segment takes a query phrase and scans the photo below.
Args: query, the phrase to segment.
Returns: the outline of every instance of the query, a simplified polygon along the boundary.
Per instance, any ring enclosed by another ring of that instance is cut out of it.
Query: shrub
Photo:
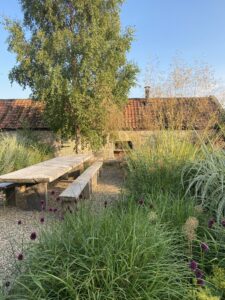
[[[205,273],[211,274],[213,265],[218,265],[223,268],[225,269],[225,260],[224,256],[225,250],[225,228],[215,223],[211,229],[207,229],[209,228],[200,226],[198,230],[198,238],[195,242],[193,246],[193,253],[195,260],[202,264],[202,268],[207,272]],[[200,247],[200,243],[204,243],[208,245],[209,250],[205,253],[201,251]]]
[[[203,147],[202,150],[203,154],[203,158],[191,162],[184,167],[183,174],[183,184],[186,189],[186,194],[190,194],[194,196],[197,202],[202,205],[205,209],[209,210],[212,214],[216,214],[218,223],[220,221],[225,212],[225,158],[225,152],[222,150],[214,150]]]
[[[159,193],[155,193],[154,197],[155,205],[157,213],[160,217],[161,222],[165,224],[171,225],[173,227],[180,230],[186,221],[189,217],[190,216],[199,217],[199,214],[195,206],[195,202],[190,198],[188,199],[182,196],[176,195],[174,195],[170,193],[163,193],[157,192]]]
[[[24,266],[25,270],[17,279],[7,299],[105,299],[117,300],[132,299],[188,299],[189,289],[189,271],[186,263],[180,253],[178,243],[178,235],[174,232],[169,231],[166,227],[156,222],[153,227],[144,208],[132,205],[126,208],[114,209],[107,208],[97,216],[85,209],[81,209],[77,215],[67,215],[64,222],[55,227],[52,232],[43,234],[38,244],[34,245],[25,256]]]
[[[182,135],[176,132],[170,131],[165,131],[152,136],[147,144],[143,147],[132,152],[128,158],[128,166],[127,187],[134,195],[147,194],[156,191],[169,191],[177,194],[182,191],[181,180],[181,173],[183,168],[187,161],[194,159],[198,151],[198,147],[193,145],[190,141],[190,135]]]
[[[36,142],[23,135],[18,135],[18,136],[6,134],[0,134],[0,174],[4,174],[33,164],[37,163],[53,156],[53,151],[43,144]]]

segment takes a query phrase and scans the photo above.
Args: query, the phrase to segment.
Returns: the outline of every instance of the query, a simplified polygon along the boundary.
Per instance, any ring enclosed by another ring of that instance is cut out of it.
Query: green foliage
[[[188,218],[190,216],[199,217],[199,215],[195,207],[195,203],[193,199],[188,199],[180,195],[179,194],[175,195],[171,193],[162,193],[159,191],[154,193],[151,197],[153,205],[157,214],[162,222],[169,225],[174,228],[181,230],[185,222]]]
[[[223,291],[225,263],[224,255],[225,249],[225,222],[217,223],[214,220],[214,209],[218,209],[218,199],[223,199],[223,192],[224,152],[216,150],[209,140],[207,147],[203,142],[200,148],[198,144],[190,145],[188,140],[182,141],[177,138],[177,142],[172,139],[165,139],[165,135],[158,145],[152,142],[151,146],[133,153],[128,160],[127,186],[128,190],[133,196],[131,200],[143,208],[147,209],[151,208],[150,218],[167,225],[166,230],[175,229],[180,232],[179,242],[185,255],[197,262],[199,268],[203,275],[203,281],[207,287],[194,289],[197,285],[197,281],[195,272],[192,273],[192,278],[193,288],[190,292],[190,299],[206,300],[204,299],[221,300],[225,298],[224,289]],[[203,251],[201,248],[201,242],[208,246],[208,250]],[[185,183],[182,185],[182,175]],[[197,226],[192,226],[194,221]],[[197,193],[194,192],[197,185]],[[195,184],[191,185],[194,180]],[[188,193],[186,189],[188,185]]]
[[[207,287],[196,292],[196,298],[200,300],[209,299],[216,300],[220,300],[224,299],[225,295],[225,265],[224,254],[225,248],[224,244],[225,240],[224,228],[218,226],[214,226],[216,227],[207,231],[204,227],[204,235],[201,231],[198,235],[209,247],[209,251],[203,253],[199,248],[199,242],[196,241],[194,247],[194,258],[198,263],[199,268],[204,271],[204,277],[207,283]]]
[[[213,270],[213,266],[218,266],[225,269],[225,260],[224,256],[225,246],[225,228],[220,225],[214,224],[210,230],[207,225],[203,223],[198,229],[197,234],[198,238],[193,244],[193,256],[195,260],[199,262],[201,268],[208,274],[212,274]],[[205,253],[200,250],[200,242],[204,242],[209,246],[209,250]],[[205,215],[206,221],[207,219]]]
[[[126,60],[126,54],[130,47],[133,36],[133,31],[130,27],[122,34],[119,14],[123,0],[97,0],[93,1],[73,0],[50,0],[46,1],[38,0],[34,1],[26,0],[20,0],[24,14],[23,24],[6,19],[6,27],[10,34],[8,41],[10,51],[16,54],[18,64],[11,70],[10,79],[17,82],[24,87],[29,86],[33,93],[34,98],[45,102],[46,107],[45,112],[46,117],[52,129],[67,137],[73,137],[81,136],[83,141],[88,141],[92,147],[98,148],[104,140],[106,125],[110,116],[110,109],[114,106],[120,108],[125,103],[130,87],[134,84],[137,68]]]
[[[179,237],[175,232],[168,231],[165,226],[157,223],[152,226],[146,210],[135,205],[131,205],[123,209],[107,208],[98,215],[95,215],[87,209],[79,211],[77,215],[67,215],[65,221],[54,228],[51,233],[44,234],[38,243],[29,251],[25,267],[26,271],[19,276],[7,299],[101,299],[122,299],[188,299],[189,278],[190,274],[181,255],[177,241]]]
[[[224,299],[225,293],[225,269],[214,265],[212,275],[209,279],[210,283],[211,283],[212,287],[217,295],[221,297],[223,297],[219,299]]]
[[[202,288],[200,289],[195,291],[194,295],[193,293],[193,299],[195,296],[197,300],[220,300],[222,299],[218,296],[216,296],[212,295],[212,294],[209,288]]]
[[[187,161],[194,159],[198,152],[198,145],[195,146],[191,143],[189,135],[182,135],[177,132],[171,131],[164,131],[151,137],[147,144],[139,149],[135,150],[128,158],[128,173],[127,184],[132,193],[139,197],[155,191],[170,192],[177,194],[183,192],[182,186],[180,181],[182,170]]]
[[[29,138],[25,134],[17,135],[13,135],[1,133],[0,136],[0,174],[8,173],[9,172],[40,162],[49,158],[53,156],[53,151],[49,148],[50,147],[35,141]]]
[[[183,182],[186,189],[186,193],[190,193],[192,195],[196,198],[197,202],[210,211],[213,215],[216,214],[218,222],[220,221],[225,212],[225,198],[224,194],[225,176],[225,154],[223,150],[214,150],[204,147],[202,148],[203,154],[203,158],[194,161],[189,164],[184,168],[183,175]]]
[[[203,206],[198,206],[195,197],[186,193],[181,181],[183,169],[206,159],[208,155],[219,155],[213,149],[207,148],[202,153],[198,144],[193,145],[188,136],[181,136],[169,131],[153,137],[144,148],[131,151],[128,159],[126,192],[123,200],[98,212],[92,209],[81,208],[76,215],[70,214],[66,216],[65,220],[41,236],[39,242],[25,252],[24,270],[18,277],[6,299],[122,299],[190,299],[203,300],[207,299],[220,300],[224,299],[225,241],[225,221],[221,224],[213,222],[208,229],[208,221],[212,219],[212,212],[204,210]],[[187,264],[191,259],[197,262],[205,288],[198,286],[195,270],[190,271]],[[202,242],[207,246],[206,251],[201,248]]]

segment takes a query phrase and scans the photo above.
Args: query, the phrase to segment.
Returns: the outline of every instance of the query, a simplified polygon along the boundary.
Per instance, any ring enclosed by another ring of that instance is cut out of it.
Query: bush
[[[170,193],[163,193],[157,192],[159,193],[155,193],[153,197],[150,198],[154,199],[154,206],[158,216],[160,217],[161,222],[162,222],[171,226],[176,229],[181,230],[183,225],[190,216],[195,217],[200,217],[195,205],[195,203],[193,199],[189,198],[188,199],[182,196],[176,195],[174,195]]]
[[[208,210],[213,214],[217,216],[218,223],[224,215],[225,211],[225,152],[222,150],[213,151],[204,147],[202,149],[203,154],[203,158],[189,163],[183,170],[183,184],[186,189],[186,193],[194,196],[198,203]]]
[[[141,299],[189,299],[189,272],[178,245],[178,235],[174,232],[168,231],[166,227],[157,222],[152,226],[145,208],[132,205],[123,209],[107,208],[97,216],[87,210],[80,210],[77,215],[67,215],[64,222],[55,227],[52,232],[43,234],[38,244],[34,245],[25,256],[24,266],[25,270],[17,279],[7,299],[89,299],[110,300]]]
[[[49,158],[53,156],[53,151],[47,146],[31,139],[24,135],[18,135],[0,134],[0,174],[8,173],[9,172],[26,167],[27,166],[40,162]]]
[[[225,250],[225,228],[216,224],[215,223],[211,229],[210,229],[205,226],[206,227],[199,227],[198,232],[198,239],[194,242],[193,247],[193,255],[196,261],[198,261],[201,266],[205,271],[207,274],[211,274],[212,272],[213,265],[218,265],[223,268],[225,269],[225,260],[224,256]],[[205,252],[200,251],[200,243],[202,242],[208,245],[209,250]]]
[[[193,145],[190,141],[189,135],[180,135],[175,132],[169,131],[167,132],[163,132],[151,137],[148,143],[143,147],[132,152],[128,158],[128,167],[127,186],[130,191],[137,196],[144,195],[157,191],[161,191],[172,192],[176,194],[183,192],[181,182],[181,176],[182,170],[187,161],[193,160],[198,152],[198,147]]]

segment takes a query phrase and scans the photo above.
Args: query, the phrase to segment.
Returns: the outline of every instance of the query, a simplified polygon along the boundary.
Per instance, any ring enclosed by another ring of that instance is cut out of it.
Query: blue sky
[[[135,29],[135,40],[127,57],[138,65],[141,71],[138,77],[139,86],[131,90],[130,96],[135,97],[143,97],[143,76],[146,66],[150,59],[157,56],[163,66],[168,66],[172,58],[177,52],[181,53],[183,58],[188,62],[194,59],[201,59],[208,63],[214,68],[216,76],[225,80],[225,0],[127,0],[122,8],[121,16],[123,28],[131,24]],[[6,43],[7,33],[0,26],[0,98],[25,98],[29,96],[30,90],[24,90],[16,84],[11,85],[8,79],[8,73],[15,63],[15,59],[14,55],[8,52]],[[18,0],[0,0],[0,15],[6,15],[15,18],[22,18],[22,14],[20,8]]]

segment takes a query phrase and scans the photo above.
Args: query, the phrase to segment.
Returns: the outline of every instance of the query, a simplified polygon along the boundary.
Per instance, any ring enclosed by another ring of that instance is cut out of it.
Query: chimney
[[[145,89],[145,99],[149,99],[150,97],[150,86],[146,86],[144,87]]]

